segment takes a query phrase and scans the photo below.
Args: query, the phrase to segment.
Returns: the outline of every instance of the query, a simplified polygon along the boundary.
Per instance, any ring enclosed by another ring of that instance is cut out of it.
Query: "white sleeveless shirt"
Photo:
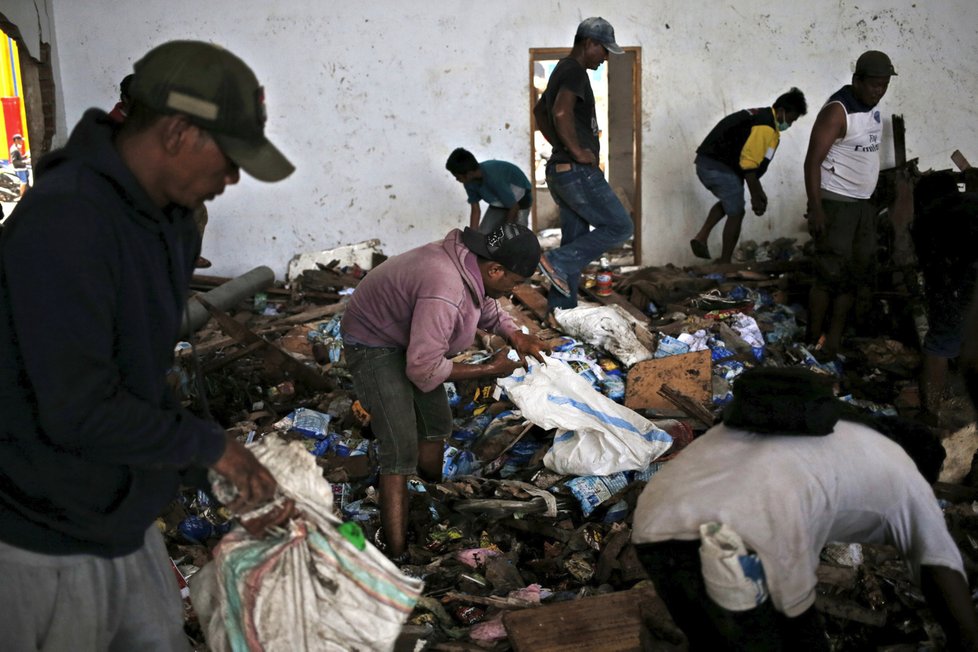
[[[876,188],[880,167],[880,153],[882,126],[882,117],[878,108],[865,106],[854,97],[851,87],[847,85],[831,96],[826,104],[839,103],[846,112],[846,133],[844,137],[834,142],[821,166],[821,188],[836,194],[857,199],[868,199]]]

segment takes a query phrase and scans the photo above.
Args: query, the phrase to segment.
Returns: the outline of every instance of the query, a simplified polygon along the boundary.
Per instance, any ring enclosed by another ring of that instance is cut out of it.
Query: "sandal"
[[[565,297],[570,297],[571,293],[567,281],[559,276],[556,271],[547,259],[545,255],[542,255],[538,267],[545,277],[549,280],[552,287]]]

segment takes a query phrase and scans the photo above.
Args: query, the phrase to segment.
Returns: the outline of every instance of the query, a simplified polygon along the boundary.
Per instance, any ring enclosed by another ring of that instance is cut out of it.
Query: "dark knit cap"
[[[728,426],[757,433],[785,435],[826,435],[832,432],[841,412],[841,403],[833,394],[834,378],[801,368],[780,368],[762,367],[746,371],[737,378],[733,387],[733,400],[724,411],[723,422]]]

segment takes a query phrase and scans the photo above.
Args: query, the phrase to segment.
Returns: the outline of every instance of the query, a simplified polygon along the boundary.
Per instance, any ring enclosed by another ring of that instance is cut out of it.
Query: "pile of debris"
[[[547,317],[545,292],[536,278],[500,302],[523,329],[553,343],[554,355],[596,394],[653,425],[664,445],[645,468],[608,474],[552,464],[555,429],[536,426],[494,380],[448,383],[456,429],[446,444],[442,483],[410,482],[409,563],[401,570],[425,581],[425,591],[402,634],[399,649],[464,650],[554,650],[586,644],[607,649],[682,649],[684,639],[668,616],[629,544],[631,513],[646,481],[697,435],[716,423],[738,374],[755,365],[803,366],[837,377],[845,399],[861,409],[882,414],[911,414],[917,407],[914,378],[918,358],[913,348],[891,339],[863,338],[847,358],[825,359],[802,342],[802,309],[811,273],[792,240],[741,247],[742,263],[685,269],[670,266],[618,271],[611,295],[598,295],[585,283],[580,307]],[[369,541],[379,528],[376,448],[367,414],[357,401],[343,359],[339,324],[347,298],[365,272],[383,258],[367,242],[368,259],[344,265],[327,254],[291,270],[288,287],[265,285],[221,310],[201,294],[212,320],[179,348],[172,378],[186,405],[211,415],[248,443],[272,436],[302,442],[332,485],[335,508],[344,520],[359,523]],[[936,627],[902,562],[885,546],[828,546],[823,553],[817,607],[826,617],[835,650],[934,643]],[[231,526],[231,515],[202,491],[188,490],[159,519],[180,575],[189,579],[209,560],[211,548]],[[939,485],[949,524],[971,574],[978,570],[976,491],[961,485]],[[499,346],[486,335],[455,360],[479,362]],[[188,601],[188,634],[205,645]],[[222,283],[222,279],[196,277],[201,292]],[[966,444],[956,456],[969,458],[976,446]]]

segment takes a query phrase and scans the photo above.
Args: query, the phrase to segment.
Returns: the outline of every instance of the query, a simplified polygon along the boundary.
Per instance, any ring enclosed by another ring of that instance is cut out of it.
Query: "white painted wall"
[[[888,51],[898,72],[881,107],[905,115],[909,157],[920,157],[922,167],[950,168],[949,154],[957,147],[978,164],[978,133],[973,129],[978,83],[978,4],[971,0],[811,0],[802,4],[770,1],[596,0],[590,3],[501,0],[490,3],[373,1],[259,0],[47,0],[52,5],[65,119],[70,126],[88,106],[111,107],[117,95],[117,82],[151,46],[172,38],[206,39],[221,43],[248,61],[266,87],[270,136],[299,168],[287,181],[269,186],[248,178],[213,202],[204,248],[217,274],[235,274],[265,263],[281,277],[291,255],[377,237],[390,255],[437,238],[468,219],[463,191],[442,166],[452,147],[465,145],[479,157],[511,159],[526,167],[529,157],[528,48],[570,45],[579,19],[601,14],[615,25],[619,44],[643,47],[643,264],[692,262],[687,243],[714,200],[696,181],[692,163],[695,148],[719,117],[740,108],[769,104],[791,85],[799,85],[809,98],[810,112],[789,131],[764,182],[770,199],[767,216],[747,218],[743,237],[760,239],[803,234],[804,193],[801,167],[812,121],[824,98],[849,80],[855,58],[867,48]]]

